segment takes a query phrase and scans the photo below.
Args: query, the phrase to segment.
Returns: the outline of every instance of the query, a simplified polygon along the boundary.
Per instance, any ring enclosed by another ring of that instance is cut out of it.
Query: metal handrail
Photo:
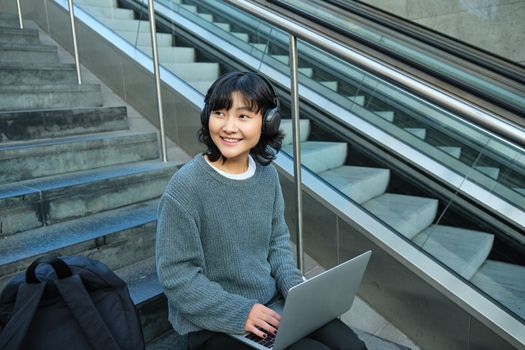
[[[154,7],[153,0],[148,0],[149,19],[150,25],[151,38],[152,46],[152,51],[155,85],[159,118],[160,139],[161,145],[161,156],[162,162],[167,162],[167,151],[166,138],[164,124],[164,119],[162,103],[162,99],[160,83],[160,72],[159,65],[158,50],[156,36],[156,20]]]
[[[292,125],[293,143],[294,165],[294,174],[296,202],[296,224],[297,230],[296,234],[297,250],[297,263],[298,267],[304,276],[304,260],[303,237],[303,220],[302,193],[301,188],[302,184],[301,173],[300,131],[299,97],[298,90],[298,64],[297,43],[297,39],[294,35],[290,35],[289,41],[290,45],[290,75],[291,109]]]
[[[167,162],[167,148],[162,105],[162,100],[160,84],[160,74],[156,33],[156,29],[153,0],[148,0],[150,23],[150,28],[152,44],[153,70],[156,90],[157,104],[159,116],[161,152],[161,162]],[[78,50],[78,47],[76,31],[76,25],[73,0],[68,0],[68,3],[73,41],[74,56],[76,67],[78,84],[82,83]],[[21,12],[19,4],[19,0],[16,1],[19,9],[19,20],[22,26]]]
[[[404,88],[415,93],[436,104],[459,114],[470,121],[483,127],[525,148],[525,129],[511,124],[501,119],[496,115],[480,109],[472,104],[460,100],[454,96],[438,88],[432,86],[399,70],[386,66],[381,62],[358,51],[335,42],[331,39],[298,24],[288,19],[274,13],[258,5],[245,0],[224,0],[228,3],[260,19],[273,25],[294,36],[318,47],[350,63],[360,67],[384,79],[395,82]]]
[[[78,48],[77,38],[76,31],[76,26],[74,13],[74,9],[73,0],[68,0],[68,4],[69,10],[70,20],[72,36],[73,43],[74,57],[76,69],[77,79],[78,84],[80,85],[82,84],[82,80],[80,66]]]
[[[18,0],[16,1],[19,24],[20,29],[24,29],[23,22],[21,7],[20,0]]]

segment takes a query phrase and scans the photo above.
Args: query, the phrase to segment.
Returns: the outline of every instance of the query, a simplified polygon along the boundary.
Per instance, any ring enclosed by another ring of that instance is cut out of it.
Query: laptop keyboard
[[[266,338],[262,338],[252,333],[247,334],[245,337],[255,342],[268,348],[272,348],[275,340],[275,335],[267,332],[264,332],[268,335],[267,336]]]

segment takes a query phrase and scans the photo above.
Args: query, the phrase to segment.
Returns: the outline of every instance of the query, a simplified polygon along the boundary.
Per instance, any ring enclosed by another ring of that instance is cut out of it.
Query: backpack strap
[[[85,288],[79,275],[75,275],[62,279],[55,280],[55,284],[59,292],[78,323],[84,334],[94,349],[107,350],[120,350],[120,347],[115,340],[104,322]]]
[[[45,283],[33,284],[22,283],[19,287],[14,307],[10,318],[6,326],[0,335],[0,349],[7,350],[15,350],[20,349],[29,327],[40,302],[46,285]]]

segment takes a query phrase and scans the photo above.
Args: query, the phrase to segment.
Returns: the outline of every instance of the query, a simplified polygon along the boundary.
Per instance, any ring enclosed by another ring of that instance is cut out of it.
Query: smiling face
[[[216,165],[232,172],[241,172],[246,169],[248,162],[248,156],[252,148],[257,145],[261,136],[262,124],[262,111],[255,112],[245,100],[244,96],[238,91],[232,93],[232,103],[230,109],[221,109],[212,111],[209,118],[209,129],[211,138],[213,142],[219,150],[222,156],[222,166]]]

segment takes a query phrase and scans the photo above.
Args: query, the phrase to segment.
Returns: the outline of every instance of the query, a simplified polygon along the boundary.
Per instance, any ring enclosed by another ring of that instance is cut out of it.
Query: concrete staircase
[[[201,93],[205,94],[210,85],[217,79],[220,73],[220,68],[219,63],[197,61],[197,56],[194,48],[177,45],[176,39],[172,34],[164,33],[157,33],[157,40],[159,55],[159,61],[163,66],[184,80]],[[136,47],[147,55],[151,56],[151,42],[149,22],[135,18],[135,13],[131,10],[118,8],[117,1],[85,0],[78,0],[76,4],[91,15],[113,30],[125,39],[133,43]]]
[[[181,162],[173,161],[162,163],[159,158],[159,147],[156,133],[129,131],[127,107],[105,107],[100,85],[93,84],[77,85],[74,66],[59,62],[56,47],[40,44],[38,29],[18,30],[16,16],[0,13],[0,140],[0,287],[12,276],[25,270],[32,261],[44,254],[71,255],[81,254],[102,261],[129,283],[130,292],[139,312],[146,340],[150,341],[171,328],[167,319],[167,305],[156,280],[154,268],[154,244],[156,228],[156,212],[158,200],[171,176],[177,171]]]

